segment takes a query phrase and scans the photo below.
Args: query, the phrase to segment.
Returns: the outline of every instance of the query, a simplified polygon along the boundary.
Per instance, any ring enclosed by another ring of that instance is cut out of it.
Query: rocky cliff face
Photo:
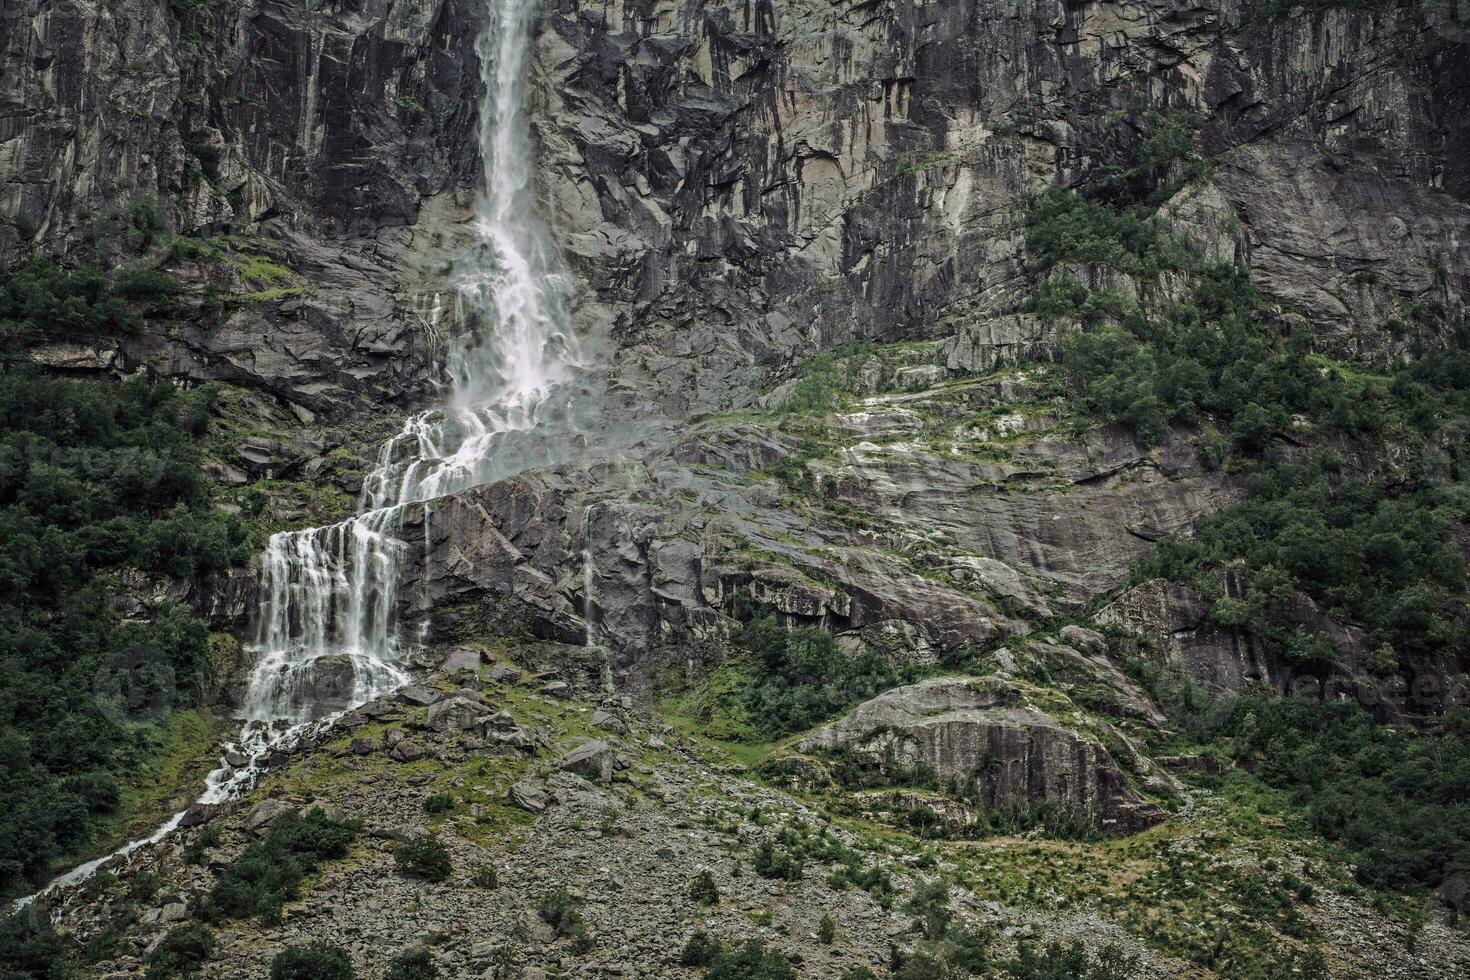
[[[1137,671],[1141,661],[1219,693],[1261,689],[1360,699],[1386,720],[1421,722],[1470,699],[1466,664],[1408,657],[1398,674],[1374,676],[1364,632],[1294,595],[1292,622],[1331,637],[1342,658],[1333,668],[1289,662],[1211,618],[1208,596],[1157,580],[1123,591],[1135,560],[1246,492],[1187,425],[1147,449],[1126,429],[1072,418],[1045,365],[1077,323],[1030,311],[1040,271],[1027,261],[1024,214],[1032,195],[1059,186],[1123,204],[1152,196],[1173,245],[1246,271],[1271,308],[1269,330],[1301,330],[1317,351],[1386,365],[1465,309],[1470,290],[1470,46],[1418,8],[1388,2],[1297,11],[1238,1],[906,0],[547,0],[531,58],[541,202],[581,284],[574,315],[599,352],[603,428],[577,457],[409,509],[400,618],[428,642],[426,689],[348,717],[358,735],[281,757],[257,796],[331,800],[355,816],[389,806],[361,860],[333,873],[342,903],[273,927],[263,947],[240,928],[220,975],[258,975],[282,943],[329,936],[362,957],[433,931],[487,929],[553,970],[571,958],[536,916],[465,912],[487,894],[463,877],[420,909],[414,885],[392,878],[391,899],[416,911],[385,924],[380,895],[392,837],[423,818],[420,788],[478,794],[453,821],[458,858],[478,860],[481,836],[538,820],[509,887],[524,907],[550,871],[590,882],[598,928],[627,934],[598,955],[609,975],[681,975],[674,956],[647,940],[683,925],[686,883],[669,862],[718,863],[728,842],[689,823],[729,821],[735,842],[777,839],[758,811],[775,807],[798,830],[827,817],[613,698],[591,706],[606,685],[642,698],[667,674],[695,680],[720,663],[742,606],[834,632],[840,646],[904,665],[966,664],[986,674],[898,687],[782,748],[778,768],[810,788],[853,760],[888,791],[918,768],[975,785],[974,807],[1015,818],[1044,810],[1085,832],[1134,833],[1176,811],[1178,784],[1133,746],[1169,725]],[[0,14],[0,260],[41,252],[85,260],[118,222],[152,214],[186,244],[146,253],[188,287],[182,306],[135,337],[38,345],[31,357],[57,371],[221,382],[225,446],[210,466],[227,487],[269,486],[268,514],[284,526],[340,516],[391,417],[433,397],[444,285],[476,192],[479,4],[466,1],[16,0]],[[739,929],[773,902],[803,935],[838,903],[863,940],[813,958],[826,971],[883,961],[884,943],[906,941],[889,897],[742,877],[719,868],[719,886],[739,898],[714,920]],[[1452,973],[1468,961],[1462,942],[1436,931],[1426,957],[1409,964],[1398,931],[1374,919],[1367,953],[1338,936],[1333,949],[1359,966]],[[1151,832],[1172,875],[1222,838],[1229,820],[1192,798],[1179,822]],[[135,591],[186,600],[243,634],[254,599],[244,574],[211,590],[198,583],[144,583]],[[1065,263],[1051,274],[1126,297],[1185,296],[1187,276],[1134,277],[1106,265]],[[625,926],[610,853],[661,889],[651,912]],[[501,962],[489,941],[454,945],[444,962],[467,977]],[[963,897],[967,916],[1011,928],[1004,891]],[[605,826],[591,848],[578,836],[612,806],[638,814],[636,834]],[[206,873],[159,849],[148,866],[199,889]],[[479,649],[508,644],[538,676],[481,664]],[[1045,920],[1092,941],[1111,934],[1091,912]],[[240,850],[265,827],[225,812],[226,850]],[[810,395],[838,379],[853,397],[837,408]],[[1346,444],[1351,466],[1372,473],[1382,454]],[[718,779],[744,814],[700,801]],[[917,888],[924,855],[902,854],[904,889]],[[1330,912],[1360,924],[1371,914],[1336,894]],[[1150,975],[1191,975],[1195,967],[1157,956]],[[117,972],[142,969],[143,936]],[[943,868],[956,881],[975,869],[968,856]],[[1307,875],[1301,854],[1269,854]]]

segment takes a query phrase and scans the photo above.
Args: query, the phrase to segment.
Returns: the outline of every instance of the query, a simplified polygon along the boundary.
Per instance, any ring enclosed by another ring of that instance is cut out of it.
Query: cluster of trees
[[[1285,792],[1304,812],[1314,830],[1344,847],[1364,885],[1382,888],[1434,887],[1453,872],[1470,870],[1470,755],[1470,714],[1462,710],[1447,714],[1442,732],[1422,733],[1379,725],[1358,705],[1342,702],[1323,703],[1294,699],[1265,700],[1243,697],[1228,712],[1198,716],[1189,723],[1192,736],[1220,743],[1238,760],[1252,763],[1260,780]]]
[[[1246,627],[1276,650],[1301,661],[1336,659],[1337,651],[1327,638],[1307,632],[1293,617],[1298,592],[1312,596],[1341,618],[1364,625],[1371,633],[1376,668],[1391,672],[1405,655],[1470,655],[1470,623],[1465,614],[1469,600],[1465,563],[1450,534],[1450,515],[1458,513],[1451,495],[1431,482],[1396,484],[1342,480],[1319,457],[1297,464],[1278,462],[1250,474],[1246,499],[1196,521],[1194,537],[1164,540],[1142,567],[1140,573],[1213,588],[1216,568],[1228,562],[1237,566],[1246,585],[1244,597],[1218,597],[1212,615],[1222,623]]]
[[[183,288],[171,275],[145,265],[127,266],[112,272],[95,263],[69,269],[48,258],[35,258],[23,264],[0,279],[0,348],[11,350],[23,344],[50,340],[116,336],[141,333],[147,314],[164,311],[180,297]]]
[[[183,608],[166,607],[149,623],[124,622],[112,605],[116,572],[133,569],[176,576],[207,575],[248,559],[247,532],[238,521],[214,509],[189,428],[198,426],[199,396],[141,379],[122,384],[54,378],[22,364],[0,365],[0,547],[6,556],[0,575],[0,791],[11,804],[0,815],[0,896],[43,880],[55,855],[86,841],[96,820],[118,806],[117,778],[134,772],[163,745],[158,723],[171,708],[196,705],[211,676],[206,624]]]
[[[812,727],[856,703],[918,678],[917,666],[893,663],[881,654],[866,648],[851,652],[843,651],[830,631],[812,626],[789,628],[773,615],[762,615],[741,627],[735,642],[756,660],[759,668],[742,696],[753,728],[764,738],[773,739]]]

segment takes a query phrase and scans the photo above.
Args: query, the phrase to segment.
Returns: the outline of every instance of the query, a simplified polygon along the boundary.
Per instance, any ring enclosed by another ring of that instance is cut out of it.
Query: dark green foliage
[[[940,935],[928,935],[926,924],[926,938],[916,950],[902,957],[893,975],[904,980],[945,980],[974,976],[992,976],[989,970],[991,962],[989,947],[992,937],[988,932],[964,928],[947,921]]]
[[[1227,740],[1233,756],[1259,764],[1257,777],[1287,793],[1304,811],[1313,829],[1345,848],[1362,882],[1375,887],[1435,886],[1452,872],[1470,867],[1470,745],[1470,715],[1449,715],[1444,734],[1418,734],[1375,724],[1364,709],[1346,702],[1322,703],[1293,699],[1266,701],[1241,698],[1223,718],[1194,723],[1196,737]]]
[[[303,816],[290,810],[278,817],[265,839],[248,847],[220,876],[200,911],[207,920],[214,921],[258,915],[268,921],[278,920],[284,903],[297,895],[305,878],[315,871],[321,861],[344,857],[359,828],[355,823],[337,820],[314,807]]]
[[[920,883],[903,907],[903,911],[914,918],[926,938],[941,939],[948,930],[952,915],[948,907],[950,896],[948,884],[940,878]]]
[[[819,921],[817,931],[818,942],[829,945],[835,941],[836,935],[836,919],[829,913],[825,913]]]
[[[435,793],[426,798],[423,805],[425,812],[432,815],[446,813],[452,810],[456,804],[454,798],[451,794],[443,793]]]
[[[72,944],[53,930],[49,923],[43,919],[38,921],[23,911],[0,913],[0,975],[7,980],[69,980],[76,976],[72,963]]]
[[[215,947],[215,935],[209,927],[200,923],[192,923],[172,929],[149,957],[148,980],[168,980],[172,978],[193,975],[211,955]]]
[[[270,980],[354,980],[355,973],[346,951],[325,943],[314,943],[303,947],[289,947],[276,955],[272,961]]]
[[[209,850],[218,846],[220,839],[220,830],[216,825],[204,829],[184,850],[184,859],[187,864],[194,865],[203,864],[207,858]]]
[[[493,889],[498,888],[499,884],[497,869],[492,865],[486,864],[476,868],[471,877],[471,884],[478,888]]]
[[[1036,268],[1046,269],[1063,262],[1110,265],[1137,276],[1150,277],[1171,263],[1165,256],[1166,248],[1156,223],[1142,210],[1120,210],[1065,190],[1053,189],[1032,199],[1025,216],[1025,245]]]
[[[735,641],[759,660],[762,669],[745,695],[747,710],[753,724],[764,737],[775,738],[819,724],[853,704],[916,678],[919,672],[913,665],[896,665],[875,651],[865,650],[851,655],[841,650],[831,632],[815,627],[786,628],[775,616],[766,615],[743,626]]]
[[[0,814],[0,896],[43,880],[55,855],[88,841],[96,821],[117,808],[117,777],[135,773],[164,743],[158,723],[174,708],[196,705],[211,681],[207,626],[183,607],[163,606],[150,623],[124,622],[108,601],[114,572],[131,568],[185,578],[208,575],[249,558],[246,530],[237,520],[213,508],[199,453],[182,424],[200,396],[142,379],[120,384],[55,378],[26,365],[0,366],[0,550],[7,556],[0,574],[0,790],[9,805]]]
[[[681,955],[681,963],[686,966],[707,967],[706,980],[795,980],[797,975],[780,951],[766,949],[758,940],[751,939],[737,946],[731,946],[699,929],[688,940]]]
[[[720,893],[712,875],[708,870],[701,870],[692,881],[688,890],[690,898],[699,904],[709,906],[717,905],[720,900]]]
[[[434,980],[441,974],[427,949],[418,947],[398,953],[390,963],[384,980]]]
[[[768,840],[758,845],[752,854],[752,865],[755,872],[762,877],[777,880],[796,881],[801,879],[803,872],[803,862],[801,858],[784,849],[778,849]]]
[[[1363,483],[1339,479],[1319,462],[1268,467],[1250,476],[1247,499],[1196,521],[1195,537],[1168,539],[1139,572],[1210,587],[1214,568],[1228,562],[1240,563],[1246,587],[1244,596],[1217,598],[1212,615],[1227,625],[1245,626],[1278,651],[1301,661],[1334,660],[1337,652],[1326,638],[1307,634],[1291,620],[1295,592],[1309,593],[1338,617],[1366,625],[1384,658],[1383,669],[1393,669],[1400,655],[1470,655],[1470,622],[1466,621],[1467,579],[1464,562],[1449,533],[1454,509],[1430,484]]]
[[[1006,974],[1014,980],[1132,980],[1140,975],[1138,957],[1123,950],[1119,945],[1108,943],[1100,949],[1095,957],[1089,953],[1079,940],[1066,944],[1052,940],[1039,951],[1029,944],[1022,944],[1015,959],[1005,963]]]
[[[37,258],[0,275],[0,350],[8,362],[14,355],[14,348],[25,344],[140,333],[147,315],[167,310],[177,299],[181,291],[176,279],[158,270],[132,266],[110,273],[95,264],[66,270],[50,259]]]
[[[449,850],[436,835],[429,834],[404,842],[395,850],[395,862],[402,873],[436,883],[448,879],[452,872],[452,862]]]
[[[558,938],[572,940],[574,949],[580,952],[592,948],[592,937],[580,910],[580,900],[564,887],[558,888],[542,896],[537,905],[538,915],[551,927]]]

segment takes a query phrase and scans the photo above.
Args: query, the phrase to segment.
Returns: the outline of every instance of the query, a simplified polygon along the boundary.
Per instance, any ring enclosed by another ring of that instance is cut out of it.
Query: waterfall
[[[573,283],[544,224],[537,217],[532,187],[533,157],[525,100],[526,64],[535,0],[488,0],[486,23],[476,41],[484,89],[478,119],[483,180],[471,225],[471,243],[456,261],[447,287],[453,311],[444,362],[445,390],[438,405],[410,417],[381,450],[363,485],[359,515],[333,526],[276,534],[270,540],[260,569],[263,601],[255,650],[258,658],[246,695],[246,733],[241,743],[253,757],[280,739],[272,730],[302,725],[386,693],[405,681],[395,610],[405,545],[396,535],[404,508],[499,479],[569,454],[582,402],[577,381],[586,364],[569,313]]]
[[[587,365],[569,313],[574,283],[536,210],[532,187],[533,161],[529,121],[524,108],[526,65],[535,0],[487,0],[487,19],[475,43],[484,87],[478,120],[483,179],[470,228],[472,242],[454,264],[446,289],[452,305],[444,362],[444,389],[437,405],[411,417],[382,448],[364,483],[357,516],[330,526],[275,534],[269,541],[259,567],[262,603],[253,650],[257,659],[245,692],[243,733],[229,751],[250,761],[234,768],[226,764],[209,776],[201,802],[222,802],[249,787],[262,760],[319,722],[390,691],[406,681],[396,617],[398,585],[407,548],[397,535],[404,508],[569,457],[580,441],[576,435],[596,407],[581,383]],[[40,893],[82,880],[106,861],[162,838],[180,823],[181,813],[149,837],[63,875]],[[436,328],[444,308],[442,293],[432,299]]]

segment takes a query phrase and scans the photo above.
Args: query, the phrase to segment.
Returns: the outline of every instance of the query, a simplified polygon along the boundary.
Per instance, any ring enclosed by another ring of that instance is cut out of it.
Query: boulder
[[[474,727],[479,719],[489,711],[483,704],[465,697],[456,695],[436,702],[430,706],[428,713],[428,724],[431,729],[443,732],[467,730]]]
[[[291,808],[281,800],[273,799],[268,799],[255,806],[246,816],[244,822],[245,829],[254,834],[261,834],[268,830],[280,815]]]
[[[571,749],[558,761],[558,765],[562,770],[575,773],[591,781],[605,783],[610,781],[617,764],[616,752],[606,742],[599,740],[587,740]]]
[[[626,723],[616,715],[604,710],[600,709],[594,712],[591,718],[591,726],[616,734],[626,734],[628,730]]]
[[[389,754],[390,758],[397,762],[404,763],[409,763],[417,761],[425,757],[428,753],[421,745],[405,739],[394,745]]]
[[[1002,679],[941,677],[889,691],[857,707],[845,717],[813,732],[797,745],[802,752],[844,753],[854,761],[889,775],[925,766],[942,780],[973,777],[988,809],[1010,814],[1052,807],[1074,823],[1110,833],[1130,833],[1156,823],[1164,815],[1158,807],[1143,800],[1129,787],[1116,761],[1105,747],[1024,700],[1022,689]]]
[[[472,671],[478,669],[482,661],[482,656],[479,650],[464,647],[452,650],[440,666],[440,670],[445,673],[466,670]]]
[[[545,810],[552,801],[552,797],[544,785],[530,778],[523,778],[512,785],[509,791],[509,798],[516,806],[533,813],[539,813]]]
[[[398,690],[395,695],[400,702],[419,707],[430,706],[440,699],[441,694],[421,685],[408,685]]]

